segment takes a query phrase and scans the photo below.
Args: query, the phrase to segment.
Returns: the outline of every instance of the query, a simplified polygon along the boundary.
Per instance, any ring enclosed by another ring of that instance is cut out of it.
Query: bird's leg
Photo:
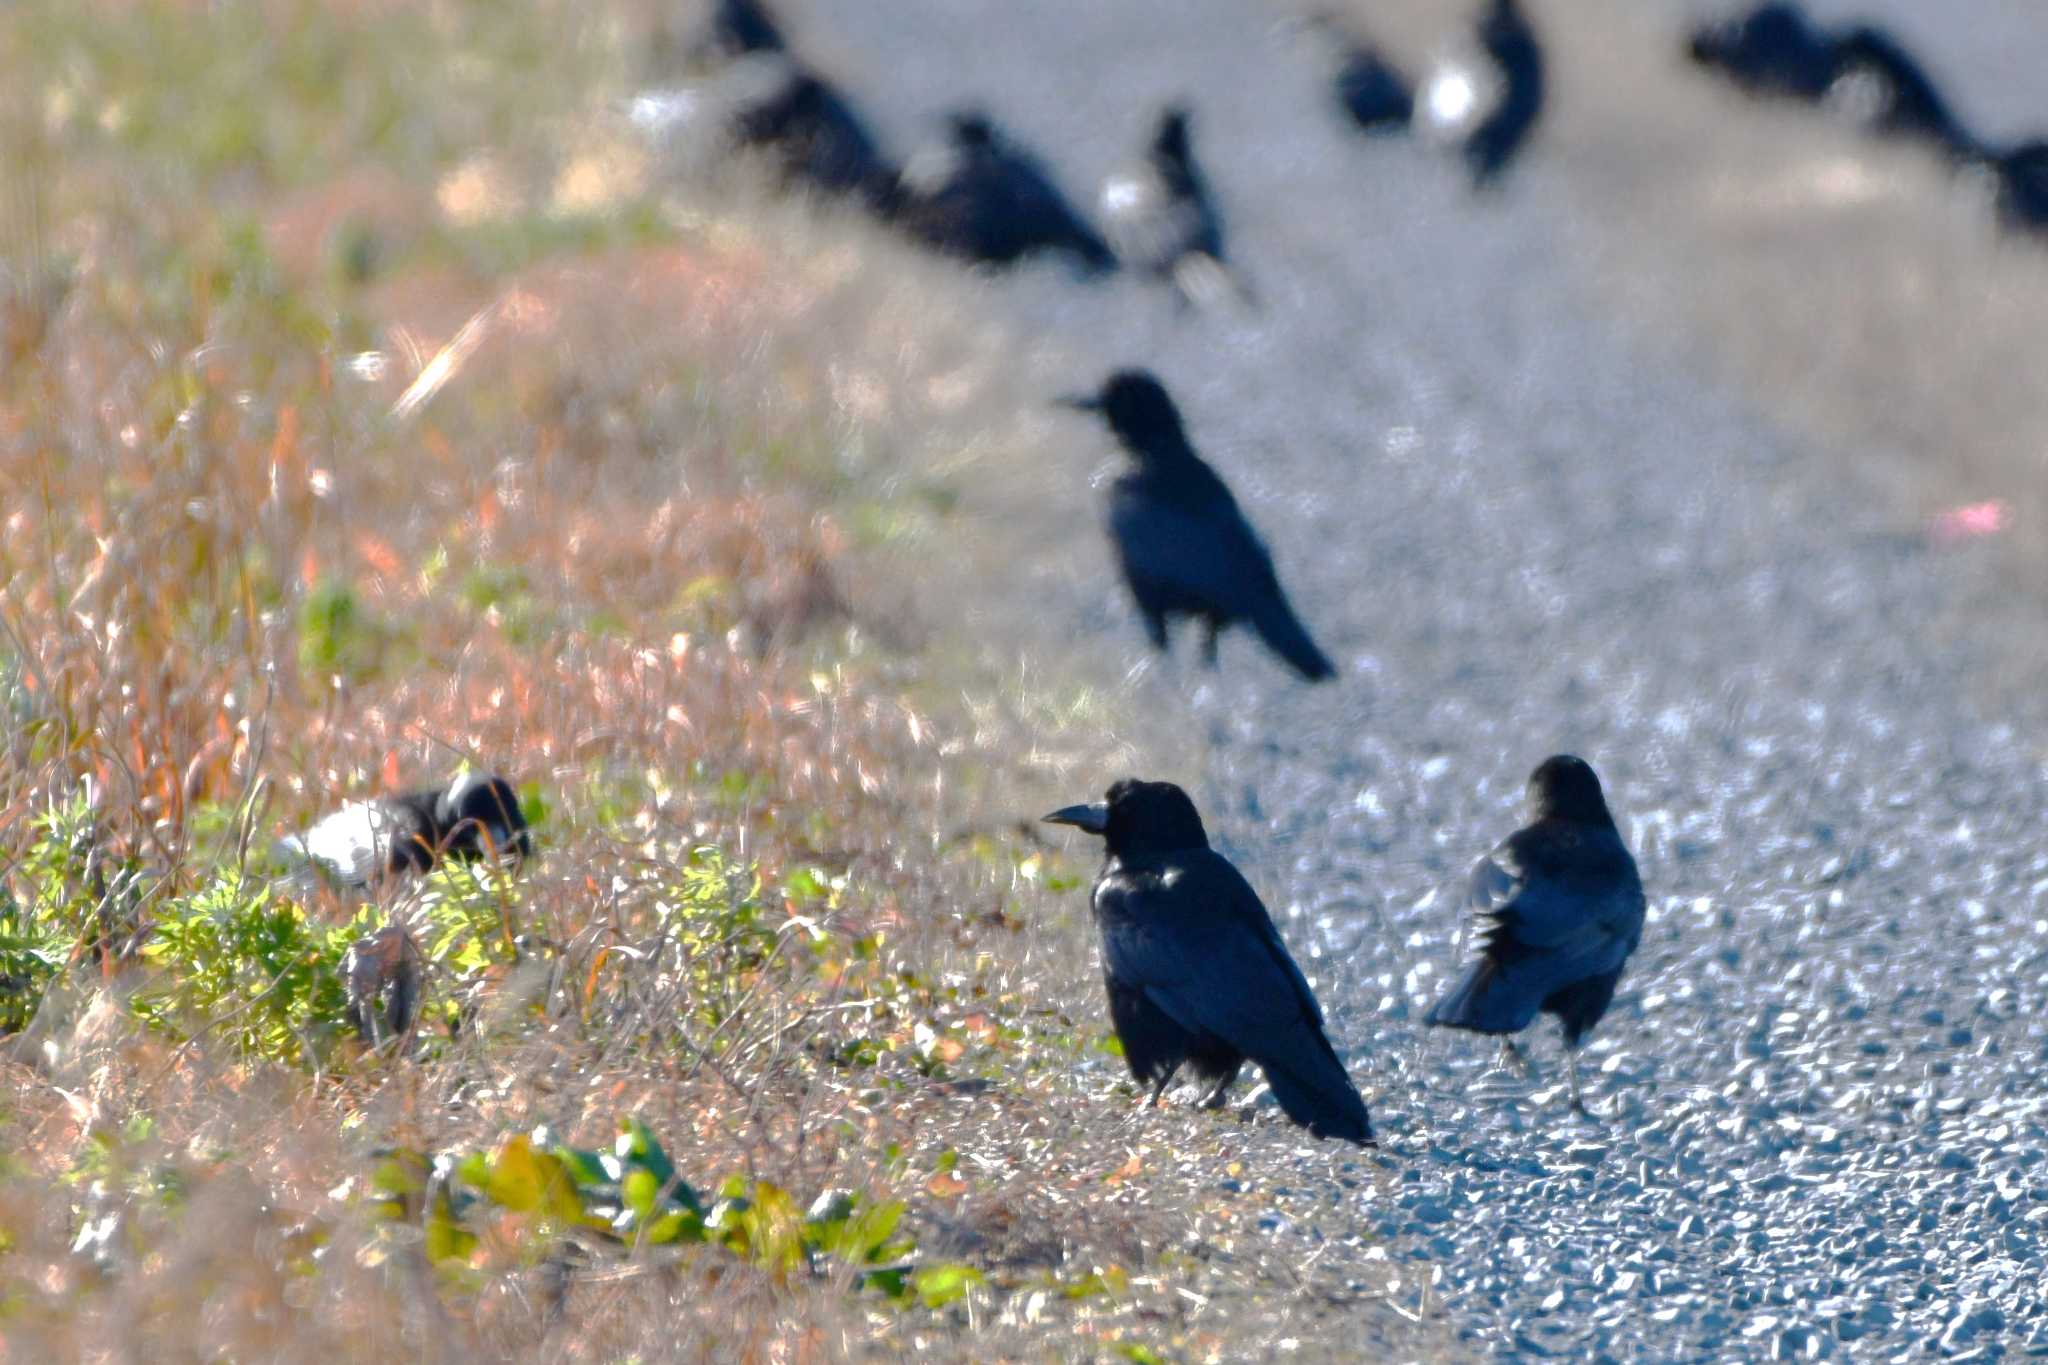
[[[1213,1089],[1201,1102],[1200,1108],[1207,1110],[1221,1109],[1226,1103],[1228,1092],[1235,1079],[1235,1074],[1221,1079]]]
[[[1526,1077],[1529,1073],[1529,1064],[1516,1045],[1512,1037],[1502,1036],[1498,1064],[1503,1069],[1515,1069]]]
[[[1211,616],[1204,619],[1205,636],[1202,651],[1202,656],[1206,666],[1214,670],[1218,665],[1218,645],[1221,623],[1216,617]]]
[[[1172,1082],[1178,1070],[1177,1066],[1167,1070],[1161,1075],[1152,1092],[1146,1107],[1157,1107],[1160,1103],[1164,1093]]]
[[[1576,1051],[1566,1050],[1566,1055],[1568,1083],[1571,1109],[1584,1115],[1589,1112],[1584,1104],[1576,1069]]]

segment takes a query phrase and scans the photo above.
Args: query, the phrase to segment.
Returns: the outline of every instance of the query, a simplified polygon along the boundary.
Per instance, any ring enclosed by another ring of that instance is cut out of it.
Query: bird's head
[[[986,112],[974,109],[955,111],[947,117],[947,123],[954,146],[979,150],[991,148],[995,141],[995,132],[992,120]]]
[[[1181,788],[1172,783],[1122,779],[1109,788],[1103,801],[1066,807],[1042,817],[1045,822],[1070,825],[1103,838],[1110,855],[1146,852],[1166,852],[1207,847],[1206,833],[1193,802]]]
[[[1570,755],[1557,755],[1547,759],[1534,770],[1527,783],[1527,801],[1530,815],[1533,820],[1556,819],[1585,824],[1612,824],[1612,817],[1606,805],[1600,782],[1590,765],[1580,758]]]
[[[531,837],[515,791],[503,777],[469,771],[456,778],[436,802],[435,815],[448,854],[458,857],[476,857],[488,851],[510,852],[522,860],[531,855]]]
[[[1177,447],[1184,439],[1179,413],[1164,387],[1151,372],[1139,369],[1127,369],[1111,374],[1097,394],[1061,399],[1063,405],[1082,411],[1099,413],[1128,448],[1143,455]]]
[[[1189,138],[1192,114],[1184,105],[1174,104],[1166,107],[1161,114],[1153,142],[1154,156],[1177,162],[1185,162],[1190,156]]]

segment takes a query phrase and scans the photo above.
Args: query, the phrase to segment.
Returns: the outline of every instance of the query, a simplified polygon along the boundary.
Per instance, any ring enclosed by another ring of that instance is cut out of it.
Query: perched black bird
[[[344,886],[364,888],[397,874],[428,871],[444,858],[466,861],[509,853],[521,860],[531,855],[531,834],[513,789],[502,777],[470,771],[441,788],[428,788],[346,805],[315,823],[305,834],[281,840],[278,851],[286,860],[310,865]]]
[[[1927,73],[1894,37],[1881,28],[1866,25],[1853,28],[1835,41],[1829,99],[1847,107],[1868,130],[1885,136],[1922,141],[1949,156],[1963,158],[1975,150],[1974,139],[1961,125]]]
[[[736,143],[771,157],[786,184],[804,186],[828,195],[849,197],[884,212],[894,197],[897,169],[884,158],[866,125],[845,94],[800,64],[782,57],[749,58],[764,89],[737,104],[730,129]]]
[[[1092,890],[1092,909],[1101,937],[1105,981],[1112,1021],[1133,1078],[1153,1085],[1154,1104],[1183,1065],[1212,1087],[1203,1104],[1219,1107],[1247,1057],[1260,1066],[1285,1114],[1316,1136],[1373,1141],[1366,1107],[1326,1036],[1318,1003],[1255,891],[1227,859],[1210,849],[1197,811],[1185,792],[1171,783],[1123,780],[1111,787],[1104,802],[1067,807],[1042,818],[1102,836],[1107,856]]]
[[[1429,1013],[1429,1024],[1503,1036],[1503,1053],[1514,1055],[1510,1036],[1528,1027],[1540,1011],[1557,1015],[1562,1027],[1573,1106],[1582,1109],[1574,1053],[1609,1006],[1625,963],[1639,941],[1647,909],[1635,862],[1620,837],[1593,769],[1580,758],[1560,754],[1546,760],[1531,775],[1526,792],[1530,822],[1475,865],[1469,880],[1468,908],[1486,919],[1479,956]]]
[[[1142,165],[1111,178],[1105,185],[1100,200],[1101,216],[1118,258],[1156,277],[1174,283],[1188,302],[1207,302],[1226,292],[1244,293],[1224,263],[1223,226],[1205,177],[1195,162],[1190,141],[1190,113],[1182,106],[1164,109]]]
[[[1125,578],[1154,646],[1167,651],[1169,616],[1192,615],[1205,624],[1204,658],[1214,667],[1219,633],[1234,623],[1247,622],[1271,648],[1310,682],[1334,678],[1336,670],[1293,612],[1279,584],[1268,552],[1246,521],[1230,491],[1188,443],[1176,407],[1158,380],[1146,370],[1124,370],[1111,375],[1098,395],[1061,400],[1069,407],[1102,414],[1135,464],[1110,487],[1108,526]]]
[[[1496,104],[1465,140],[1461,151],[1476,186],[1494,183],[1524,146],[1541,113],[1545,96],[1545,69],[1543,55],[1534,31],[1515,0],[1494,0],[1479,24],[1479,42],[1498,68],[1502,88]]]
[[[1037,158],[1002,135],[986,114],[969,110],[949,117],[947,145],[941,150],[913,158],[900,179],[892,206],[894,219],[905,231],[937,250],[972,261],[1008,266],[1029,255],[1050,251],[1068,252],[1091,272],[1113,270],[1116,260],[1100,236],[1086,224],[1055,186]]]
[[[1414,96],[1410,82],[1387,58],[1328,15],[1317,15],[1315,23],[1337,43],[1337,63],[1331,86],[1341,108],[1358,126],[1370,134],[1405,132],[1413,114]]]
[[[1693,32],[1689,45],[1690,58],[1699,65],[1721,69],[1737,86],[1756,94],[1783,96],[1817,102],[1826,95],[1837,75],[1834,39],[1811,23],[1796,6],[1784,3],[1766,3],[1745,15],[1705,24]]]

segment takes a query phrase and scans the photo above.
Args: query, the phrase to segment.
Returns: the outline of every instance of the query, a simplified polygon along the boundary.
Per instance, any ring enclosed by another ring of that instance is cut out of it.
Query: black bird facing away
[[[470,771],[442,787],[425,788],[347,805],[318,821],[302,835],[282,839],[278,850],[287,860],[309,864],[343,886],[365,888],[406,872],[426,872],[444,859],[463,861],[509,854],[521,861],[531,855],[531,836],[515,792],[502,777]]]
[[[1107,856],[1092,890],[1091,906],[1100,936],[1111,1019],[1132,1075],[1158,1100],[1183,1065],[1211,1087],[1203,1106],[1219,1107],[1246,1058],[1258,1064],[1286,1115],[1315,1135],[1370,1144],[1372,1135],[1366,1106],[1326,1037],[1321,1009],[1255,891],[1228,860],[1210,849],[1200,817],[1188,795],[1172,783],[1123,780],[1110,788],[1103,802],[1066,807],[1042,818],[1103,837]]]
[[[1205,177],[1195,160],[1190,139],[1190,113],[1182,106],[1170,106],[1162,112],[1142,165],[1108,180],[1101,195],[1101,215],[1117,257],[1155,277],[1175,283],[1185,301],[1201,303],[1227,292],[1244,293],[1224,264],[1223,225]]]
[[[1576,1050],[1608,1008],[1625,963],[1640,939],[1647,908],[1636,865],[1616,828],[1593,769],[1580,758],[1562,754],[1545,760],[1528,779],[1528,824],[1507,838],[1473,867],[1468,888],[1468,909],[1485,919],[1478,956],[1427,1015],[1430,1024],[1502,1036],[1504,1055],[1515,1055],[1509,1036],[1527,1028],[1542,1011],[1557,1016],[1562,1027],[1573,1108],[1582,1108],[1575,1060]]]
[[[1536,34],[1515,0],[1493,0],[1479,25],[1479,43],[1498,67],[1502,93],[1492,109],[1466,139],[1461,150],[1475,186],[1494,184],[1526,143],[1541,114],[1545,97],[1545,62]]]
[[[1295,614],[1279,584],[1268,551],[1247,522],[1228,488],[1188,442],[1176,406],[1155,376],[1141,369],[1111,374],[1098,395],[1063,399],[1064,405],[1103,416],[1134,464],[1114,481],[1108,497],[1108,529],[1127,584],[1155,648],[1169,650],[1169,618],[1190,615],[1205,624],[1204,656],[1214,667],[1219,633],[1235,623],[1247,623],[1274,652],[1310,682],[1331,679],[1337,671]]]
[[[1115,258],[1104,241],[1069,204],[1037,158],[1002,134],[986,114],[969,110],[950,115],[945,149],[913,158],[900,179],[891,205],[893,218],[907,233],[942,252],[976,262],[1004,266],[1041,252],[1067,252],[1091,273],[1114,269]]]
[[[1833,38],[1813,25],[1793,4],[1767,3],[1746,14],[1703,25],[1692,33],[1688,54],[1696,64],[1721,69],[1738,86],[1753,93],[1818,101],[1825,96],[1836,75]]]
[[[896,168],[884,158],[867,126],[846,97],[826,80],[788,58],[758,57],[749,61],[767,69],[768,89],[740,105],[731,120],[732,137],[738,144],[769,156],[777,166],[785,184],[805,186],[830,196],[848,196],[884,213],[895,194]]]
[[[1861,24],[1838,34],[1817,26],[1792,4],[1768,3],[1744,15],[1701,26],[1690,39],[1689,52],[1694,62],[1722,70],[1736,85],[1752,93],[1816,103],[1827,100],[1847,108],[1865,127],[1881,135],[1926,141],[1950,157],[1965,157],[1975,150],[1974,141],[1952,113],[1930,76],[1896,38],[1880,27]]]
[[[1316,16],[1314,22],[1338,44],[1337,68],[1331,82],[1338,104],[1356,125],[1370,134],[1395,133],[1407,130],[1413,114],[1414,96],[1410,81],[1387,59],[1328,14]]]

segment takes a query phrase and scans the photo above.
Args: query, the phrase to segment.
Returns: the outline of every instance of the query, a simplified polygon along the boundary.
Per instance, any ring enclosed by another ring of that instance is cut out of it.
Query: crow
[[[948,139],[945,148],[913,158],[900,177],[891,202],[891,217],[906,233],[939,251],[975,262],[1006,266],[1039,252],[1061,251],[1073,255],[1090,274],[1111,270],[1117,262],[1109,247],[1069,204],[1036,157],[1002,134],[987,114],[972,110],[953,113],[948,120]]]
[[[302,835],[287,836],[276,850],[287,861],[312,866],[332,881],[349,888],[367,888],[399,874],[428,871],[444,858],[466,861],[509,853],[521,861],[531,855],[531,834],[512,787],[501,777],[469,771],[446,784],[348,804],[318,821]]]
[[[1521,150],[1542,112],[1545,90],[1544,58],[1535,34],[1515,0],[1494,0],[1479,24],[1479,43],[1498,67],[1502,91],[1492,109],[1466,139],[1461,150],[1475,186],[1493,185]]]
[[[1111,786],[1103,802],[1071,806],[1042,817],[1046,822],[1070,825],[1103,838],[1107,857],[1092,889],[1091,907],[1099,930],[1111,1020],[1133,1078],[1152,1085],[1155,1105],[1183,1064],[1210,1088],[1203,1107],[1219,1107],[1246,1058],[1258,1064],[1286,1115],[1318,1137],[1340,1137],[1363,1145],[1373,1143],[1367,1109],[1324,1032],[1323,1013],[1255,891],[1227,859],[1210,849],[1200,817],[1188,795],[1173,783],[1126,780]]]
[[[1103,188],[1099,209],[1118,258],[1176,286],[1186,302],[1202,303],[1227,292],[1246,295],[1224,264],[1223,225],[1203,173],[1195,162],[1190,142],[1190,112],[1177,104],[1163,110],[1143,164],[1111,178]]]
[[[1469,878],[1468,908],[1486,919],[1479,956],[1428,1013],[1428,1024],[1503,1036],[1503,1058],[1517,1056],[1510,1036],[1528,1027],[1540,1011],[1557,1015],[1562,1028],[1573,1108],[1583,1110],[1575,1064],[1576,1050],[1607,1009],[1624,965],[1641,938],[1646,906],[1637,868],[1616,827],[1593,769],[1578,757],[1557,754],[1536,767],[1526,785],[1529,822],[1477,863]]]
[[[1740,17],[1721,20],[1696,28],[1689,42],[1690,59],[1698,65],[1720,68],[1737,86],[1754,94],[1784,96],[1815,102],[1825,97],[1837,74],[1834,39],[1813,25],[1797,7],[1783,3],[1767,3]]]
[[[1326,34],[1336,47],[1336,66],[1331,88],[1342,111],[1364,131],[1375,134],[1403,132],[1409,127],[1415,98],[1411,84],[1393,64],[1377,50],[1354,35],[1330,14],[1317,14],[1311,24]]]
[[[1204,657],[1214,667],[1219,633],[1231,624],[1247,622],[1272,650],[1310,682],[1334,678],[1336,671],[1296,616],[1278,582],[1268,551],[1247,523],[1230,491],[1188,443],[1175,405],[1155,376],[1143,370],[1124,370],[1111,375],[1097,395],[1062,399],[1065,406],[1101,414],[1136,465],[1113,483],[1108,501],[1108,528],[1127,584],[1156,649],[1169,650],[1168,618],[1175,615],[1195,616],[1206,625]]]
[[[761,70],[766,88],[738,105],[731,118],[731,136],[741,146],[765,154],[777,166],[785,185],[809,187],[828,196],[847,196],[882,214],[893,201],[898,171],[880,152],[877,142],[848,98],[832,84],[793,59],[756,56],[747,60]]]

